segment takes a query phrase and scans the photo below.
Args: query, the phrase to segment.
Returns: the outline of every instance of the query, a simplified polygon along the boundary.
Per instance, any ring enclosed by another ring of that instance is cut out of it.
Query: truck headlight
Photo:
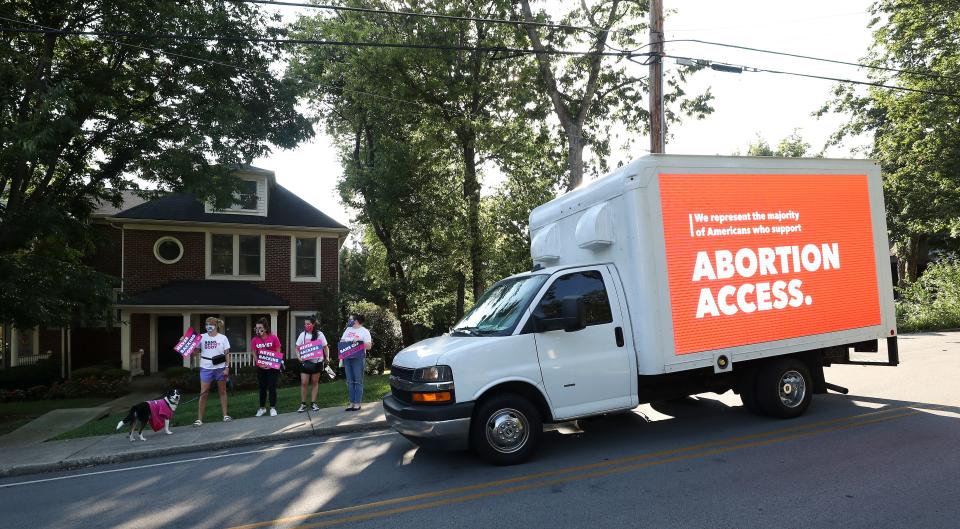
[[[414,381],[419,382],[450,382],[453,380],[451,367],[444,365],[438,365],[431,367],[416,369],[414,373]]]

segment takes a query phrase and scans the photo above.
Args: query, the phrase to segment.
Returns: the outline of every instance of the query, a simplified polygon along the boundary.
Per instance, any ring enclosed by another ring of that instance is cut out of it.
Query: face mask
[[[351,319],[348,319],[347,326],[352,328],[355,323],[355,321],[353,318],[349,318]]]
[[[216,328],[216,326],[211,324],[207,324],[206,327],[206,331],[209,332],[214,332]]]
[[[256,329],[256,334],[261,336],[264,335],[265,331],[265,329]]]
[[[307,323],[304,325],[305,331],[310,332],[312,332],[314,327],[313,324]]]

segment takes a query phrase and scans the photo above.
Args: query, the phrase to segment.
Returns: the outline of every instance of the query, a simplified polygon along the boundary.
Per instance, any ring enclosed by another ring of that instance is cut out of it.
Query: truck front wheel
[[[795,358],[785,358],[772,361],[761,367],[757,375],[756,388],[756,398],[761,409],[768,415],[781,418],[791,418],[796,417],[804,413],[811,401],[813,388],[810,373],[805,364]]]
[[[473,450],[479,457],[495,465],[511,465],[526,461],[531,457],[542,433],[542,420],[536,407],[525,398],[515,394],[503,393],[482,401],[471,421],[470,443]]]

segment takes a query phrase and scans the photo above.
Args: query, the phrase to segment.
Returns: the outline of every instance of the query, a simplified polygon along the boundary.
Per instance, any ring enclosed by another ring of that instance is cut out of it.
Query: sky
[[[664,0],[666,53],[732,64],[850,79],[866,79],[865,71],[856,68],[688,42],[669,42],[676,39],[697,39],[854,62],[865,56],[872,38],[868,26],[870,0],[783,2],[750,0]],[[670,129],[666,152],[674,154],[726,155],[745,150],[758,134],[773,146],[796,129],[817,153],[824,147],[829,137],[845,120],[844,116],[829,115],[819,119],[811,115],[830,99],[835,82],[756,72],[736,74],[705,69],[692,76],[685,90],[690,94],[701,93],[709,88],[714,96],[714,112],[702,121],[687,119]],[[320,130],[314,139],[291,150],[277,150],[270,155],[254,161],[254,165],[274,171],[280,184],[292,190],[338,221],[349,226],[353,215],[341,204],[335,187],[342,170],[330,138]],[[629,150],[621,148],[612,153],[612,165],[648,154],[649,138],[636,138]],[[865,139],[861,138],[826,150],[826,155],[832,157],[852,157],[851,148],[863,146]],[[498,185],[498,175],[489,175],[484,184],[488,190]],[[291,20],[299,11],[295,8],[278,8]],[[674,60],[666,59],[666,70],[677,68]]]

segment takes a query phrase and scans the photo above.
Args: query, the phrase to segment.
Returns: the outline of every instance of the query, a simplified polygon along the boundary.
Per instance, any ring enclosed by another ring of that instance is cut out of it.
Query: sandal
[[[193,425],[194,427],[198,427],[202,426],[203,422],[199,419],[198,419],[194,421]]]

